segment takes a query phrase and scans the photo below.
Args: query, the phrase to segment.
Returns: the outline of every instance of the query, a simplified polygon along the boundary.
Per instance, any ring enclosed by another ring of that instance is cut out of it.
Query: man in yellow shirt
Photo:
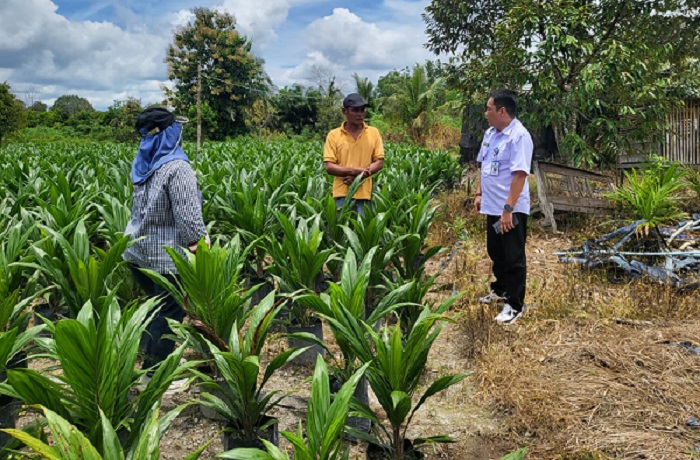
[[[359,176],[364,179],[354,197],[353,209],[359,214],[364,216],[364,207],[371,202],[372,188],[372,175],[383,169],[384,155],[382,139],[377,129],[366,124],[364,120],[366,113],[367,102],[357,93],[353,93],[344,98],[342,111],[346,120],[340,127],[330,131],[325,141],[323,160],[328,174],[335,176],[332,193],[338,208],[342,207],[348,194],[350,184]]]

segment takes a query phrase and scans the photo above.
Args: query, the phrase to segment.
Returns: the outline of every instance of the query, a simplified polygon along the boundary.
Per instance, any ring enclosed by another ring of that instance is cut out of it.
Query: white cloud
[[[339,64],[348,69],[384,69],[409,65],[415,62],[421,62],[430,57],[429,53],[422,47],[425,37],[422,29],[395,24],[378,24],[365,22],[357,15],[344,8],[336,8],[331,15],[315,21],[307,27],[307,39],[311,47],[327,56],[331,61]]]
[[[307,55],[305,59],[297,66],[291,69],[287,69],[282,76],[286,85],[290,85],[294,83],[300,83],[309,86],[314,86],[318,83],[317,79],[323,76],[318,74],[327,71],[331,76],[343,71],[342,67],[332,62],[322,53],[317,51],[313,51]]]
[[[378,78],[393,69],[402,69],[435,57],[422,46],[426,40],[423,24],[420,20],[395,22],[368,22],[346,8],[335,8],[331,15],[313,21],[303,33],[309,50],[302,62],[290,69],[268,69],[274,81],[280,86],[288,85],[301,80],[306,84],[313,84],[312,72],[315,66],[322,66],[335,72],[337,84],[347,92],[354,89],[352,77],[353,72],[376,82]],[[397,0],[391,0],[388,6],[407,15],[422,12],[422,7],[418,7],[416,3]]]
[[[0,8],[0,68],[8,69],[13,90],[22,91],[31,86],[38,91],[40,100],[51,100],[63,94],[78,94],[89,99],[88,93],[97,94],[97,91],[119,91],[124,88],[137,87],[144,81],[165,79],[164,53],[168,42],[165,37],[146,33],[129,33],[110,23],[104,22],[72,22],[56,13],[56,6],[50,0],[5,0]],[[90,102],[97,106],[96,100]]]
[[[158,5],[158,14],[154,13],[155,5],[134,0],[94,1],[84,10],[72,8],[69,0],[0,0],[0,81],[8,81],[16,93],[36,95],[36,99],[48,103],[65,94],[76,94],[88,98],[95,107],[105,109],[115,100],[135,95],[147,103],[162,99],[161,84],[167,83],[165,51],[175,28],[186,25],[193,19],[188,0],[179,0]],[[383,0],[363,17],[349,8],[336,8],[329,14],[331,5],[350,4],[325,0],[201,0],[199,4],[236,16],[238,30],[252,40],[254,54],[266,59],[266,69],[278,87],[298,83],[314,85],[313,69],[320,67],[331,70],[336,75],[336,83],[347,90],[352,88],[351,74],[355,72],[374,81],[393,68],[403,68],[434,57],[422,46],[427,40],[420,15],[430,0]],[[121,27],[111,22],[82,21],[97,12],[98,17],[112,17]],[[62,15],[63,11],[71,11],[70,20]],[[61,5],[60,11],[53,1]]]
[[[234,15],[236,18],[236,28],[243,35],[252,40],[254,52],[263,49],[278,37],[274,29],[287,20],[290,7],[290,0],[267,0],[263,1],[239,0],[224,0],[223,4],[216,9],[222,10]]]
[[[194,14],[189,10],[181,10],[167,15],[167,21],[172,25],[173,29],[180,27],[186,26],[190,22],[194,20]]]

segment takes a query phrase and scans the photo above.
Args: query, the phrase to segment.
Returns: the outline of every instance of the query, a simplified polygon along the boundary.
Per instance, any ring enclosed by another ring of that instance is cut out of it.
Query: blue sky
[[[116,100],[132,96],[140,98],[144,104],[162,100],[162,86],[167,83],[164,55],[174,29],[185,24],[192,18],[190,10],[195,7],[207,7],[232,13],[237,18],[237,29],[253,41],[253,53],[265,60],[265,69],[278,87],[296,83],[311,85],[322,75],[333,75],[346,93],[354,90],[351,76],[355,72],[376,82],[379,76],[435,57],[425,49],[425,24],[420,16],[430,0],[362,0],[348,1],[314,0],[201,0],[196,3],[185,0],[160,1],[144,0],[89,1],[80,0],[0,0],[0,81],[7,81],[19,98],[29,103],[39,100],[51,105],[60,95],[75,94],[87,98],[96,108],[104,110]]]

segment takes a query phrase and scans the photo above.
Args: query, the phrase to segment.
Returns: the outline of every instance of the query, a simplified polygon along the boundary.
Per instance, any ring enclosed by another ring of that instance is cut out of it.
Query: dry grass
[[[697,372],[700,358],[681,348],[663,344],[666,340],[678,341],[696,339],[700,333],[700,322],[671,324],[648,328],[637,328],[623,325],[570,318],[558,321],[542,321],[515,329],[503,340],[491,346],[480,359],[479,376],[483,394],[509,413],[508,423],[522,444],[531,446],[531,458],[632,458],[669,459],[688,458],[694,446],[700,444],[700,433],[684,426],[687,418],[700,415],[700,376]]]
[[[449,150],[458,144],[461,138],[461,131],[459,127],[457,127],[441,123],[434,123],[422,142],[428,149],[433,150],[439,149],[442,150]]]
[[[530,459],[606,459],[610,458],[661,459],[700,458],[693,450],[700,445],[700,432],[684,426],[689,417],[700,417],[700,358],[681,348],[667,345],[665,341],[690,341],[700,346],[700,302],[696,295],[682,295],[668,286],[638,281],[613,284],[605,272],[584,272],[573,266],[559,263],[552,253],[579,244],[585,236],[603,235],[614,223],[585,219],[562,223],[563,232],[552,235],[532,224],[528,244],[528,313],[516,326],[501,327],[494,324],[495,308],[480,306],[475,299],[485,292],[490,275],[490,262],[486,255],[483,236],[474,233],[455,257],[454,285],[465,293],[459,308],[459,333],[465,337],[462,354],[473,363],[483,400],[505,417],[503,430],[514,444],[530,447]],[[651,321],[650,327],[638,327],[616,323],[616,318]]]

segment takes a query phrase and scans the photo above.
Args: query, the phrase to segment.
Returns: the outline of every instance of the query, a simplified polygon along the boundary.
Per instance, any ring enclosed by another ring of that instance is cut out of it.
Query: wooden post
[[[540,170],[537,161],[533,161],[533,169],[537,184],[537,191],[541,210],[545,216],[546,219],[551,226],[553,231],[556,232],[557,228],[554,215],[553,205],[548,202],[546,191],[546,183],[544,175]]]
[[[201,76],[202,66],[200,62],[198,65],[197,88],[196,102],[197,108],[197,141],[195,163],[195,168],[201,149]]]

